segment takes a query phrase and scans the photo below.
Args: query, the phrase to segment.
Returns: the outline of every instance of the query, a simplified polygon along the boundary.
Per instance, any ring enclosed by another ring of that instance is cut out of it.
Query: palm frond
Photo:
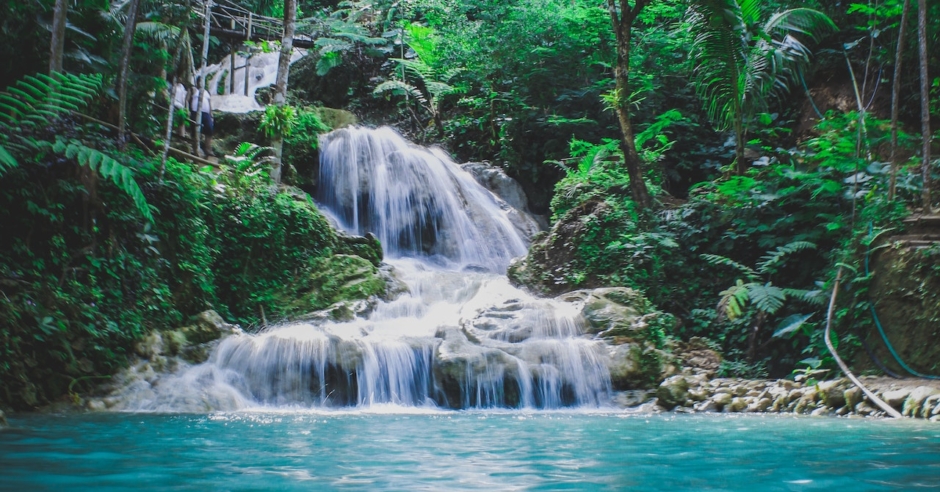
[[[765,32],[785,35],[790,34],[801,34],[816,42],[826,35],[838,31],[837,27],[831,19],[823,13],[813,9],[805,8],[796,8],[773,14],[763,26]]]

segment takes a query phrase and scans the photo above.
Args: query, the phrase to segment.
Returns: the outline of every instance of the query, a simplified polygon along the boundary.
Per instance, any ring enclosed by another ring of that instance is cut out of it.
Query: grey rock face
[[[656,394],[659,400],[659,404],[667,409],[672,409],[683,404],[684,406],[688,399],[688,394],[689,384],[684,376],[678,375],[666,379],[659,387]]]

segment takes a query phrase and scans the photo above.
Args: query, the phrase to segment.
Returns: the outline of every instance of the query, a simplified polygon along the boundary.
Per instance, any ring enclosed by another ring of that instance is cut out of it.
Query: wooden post
[[[201,146],[202,126],[202,119],[201,115],[202,109],[202,102],[206,88],[206,77],[207,61],[209,46],[211,11],[212,0],[206,0],[205,5],[205,13],[204,36],[202,54],[202,62],[200,71],[197,80],[199,84],[195,119],[196,125],[194,147],[196,156],[202,156]]]
[[[250,47],[246,48],[245,71],[244,78],[245,82],[244,87],[244,96],[249,96],[250,62],[252,55]],[[246,32],[246,41],[250,41],[251,37],[253,17],[253,13],[249,12],[248,16]]]
[[[228,71],[228,94],[235,94],[235,41],[230,41],[231,44],[229,54],[229,64],[231,65],[232,69]],[[235,19],[236,18],[232,17],[232,30],[235,31]]]

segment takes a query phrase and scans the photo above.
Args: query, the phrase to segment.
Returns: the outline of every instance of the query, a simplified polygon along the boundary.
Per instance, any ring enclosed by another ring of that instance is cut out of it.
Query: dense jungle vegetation
[[[350,260],[374,269],[382,258],[372,249],[334,233],[309,196],[318,135],[331,127],[320,107],[349,110],[365,125],[390,124],[416,142],[443,146],[461,161],[490,161],[523,184],[532,213],[549,215],[553,228],[536,240],[523,266],[510,269],[514,280],[544,294],[605,285],[636,287],[677,322],[666,335],[677,341],[701,336],[724,354],[723,374],[752,377],[781,376],[803,369],[837,370],[821,336],[838,270],[841,289],[832,316],[840,353],[861,353],[861,334],[873,327],[866,252],[882,238],[903,233],[905,217],[937,207],[937,119],[940,114],[940,3],[923,0],[830,1],[738,0],[232,0],[243,9],[281,20],[314,45],[274,90],[273,105],[255,121],[245,144],[217,142],[218,166],[178,155],[162,156],[170,79],[190,73],[206,48],[211,64],[236,51],[283,49],[278,42],[254,42],[204,35],[198,0],[33,0],[0,4],[0,295],[0,407],[33,408],[86,388],[126,364],[136,342],[148,331],[175,328],[207,308],[249,329],[295,314],[298,281],[317,292],[305,308],[320,308],[338,299],[376,294],[382,286],[355,293],[330,292],[330,282],[309,280],[326,265],[341,272]],[[940,248],[918,248],[918,267],[929,281],[911,294],[929,299],[940,275]]]

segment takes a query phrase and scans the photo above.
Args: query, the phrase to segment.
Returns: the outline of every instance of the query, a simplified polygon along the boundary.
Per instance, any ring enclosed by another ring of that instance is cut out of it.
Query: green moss
[[[315,260],[309,273],[283,292],[283,301],[286,306],[285,312],[291,315],[298,315],[324,309],[337,302],[364,299],[384,293],[387,281],[379,274],[377,267],[367,260],[357,256],[347,255],[334,255]]]

